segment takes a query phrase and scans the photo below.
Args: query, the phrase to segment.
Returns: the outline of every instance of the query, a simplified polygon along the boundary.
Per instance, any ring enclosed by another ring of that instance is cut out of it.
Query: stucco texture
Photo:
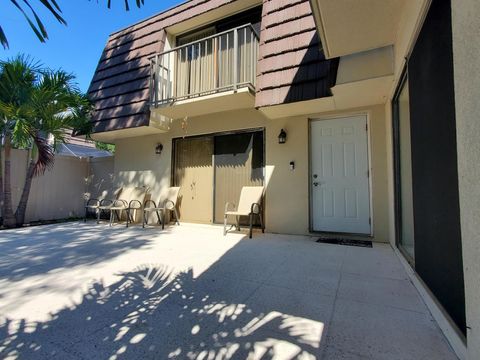
[[[452,20],[455,92],[459,185],[463,258],[464,262],[464,271],[466,306],[468,360],[480,359],[480,221],[480,168],[477,163],[480,156],[480,123],[477,118],[480,113],[480,74],[478,70],[480,63],[480,44],[478,40],[478,35],[480,31],[480,8],[477,0],[452,0]]]
[[[118,186],[130,184],[150,186],[152,197],[156,197],[170,185],[171,178],[172,138],[244,129],[265,128],[266,191],[265,208],[266,230],[270,232],[292,234],[309,234],[309,143],[308,139],[309,129],[309,119],[321,117],[315,114],[304,116],[270,120],[254,108],[240,111],[226,112],[189,118],[187,123],[186,132],[181,128],[181,122],[177,120],[173,122],[170,131],[163,134],[122,139],[116,141],[115,172],[115,181]],[[387,175],[387,160],[385,110],[383,105],[373,107],[354,109],[342,114],[337,113],[323,114],[321,118],[362,113],[368,115],[370,127],[372,192],[372,214],[374,241],[389,242],[389,217]],[[281,128],[286,129],[288,136],[286,144],[280,145],[277,137]],[[155,154],[156,143],[163,143],[162,155]],[[291,171],[289,167],[290,161],[295,161],[295,170]]]

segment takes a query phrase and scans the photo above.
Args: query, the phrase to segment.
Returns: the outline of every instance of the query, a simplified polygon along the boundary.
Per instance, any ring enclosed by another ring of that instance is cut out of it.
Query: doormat
[[[334,244],[339,245],[352,246],[363,247],[372,248],[372,241],[364,240],[356,240],[340,238],[320,238],[315,242],[319,243]]]

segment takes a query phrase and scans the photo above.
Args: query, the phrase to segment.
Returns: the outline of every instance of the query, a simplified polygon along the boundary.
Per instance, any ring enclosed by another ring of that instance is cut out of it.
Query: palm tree
[[[56,71],[45,69],[25,56],[20,55],[7,61],[0,62],[0,117],[2,121],[0,125],[0,134],[3,139],[4,155],[3,200],[3,221],[5,227],[12,227],[22,225],[24,221],[26,208],[33,178],[42,174],[53,165],[54,157],[54,146],[59,142],[64,142],[67,134],[74,129],[79,129],[83,132],[88,133],[90,104],[85,95],[81,94],[74,82],[74,76],[61,70]],[[12,147],[28,149],[29,157],[26,177],[21,197],[17,209],[13,213],[11,186],[11,151]],[[54,139],[53,143],[47,140],[50,135]]]
[[[48,35],[46,29],[37,12],[32,5],[30,0],[10,0],[10,3],[18,9],[24,16],[29,25],[37,37],[42,42],[44,42],[48,39]],[[42,6],[55,17],[58,22],[64,25],[68,24],[61,15],[62,11],[61,9],[55,0],[39,0]],[[0,27],[0,43],[4,48],[8,48],[8,41],[6,35],[1,26]],[[144,5],[144,0],[135,0],[137,7]],[[125,8],[129,12],[129,0],[124,0]],[[111,8],[111,0],[107,0],[107,7]],[[31,15],[28,14],[29,11]]]

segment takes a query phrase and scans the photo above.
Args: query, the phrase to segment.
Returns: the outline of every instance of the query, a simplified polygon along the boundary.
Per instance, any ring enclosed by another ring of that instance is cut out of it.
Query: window
[[[393,118],[394,140],[395,162],[395,192],[397,244],[409,261],[414,262],[415,251],[413,201],[412,180],[411,130],[410,127],[410,110],[409,87],[408,77],[406,73],[403,77],[393,101]]]

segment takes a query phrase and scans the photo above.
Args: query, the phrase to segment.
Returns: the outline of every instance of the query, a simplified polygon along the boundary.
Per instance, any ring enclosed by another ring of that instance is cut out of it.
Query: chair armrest
[[[113,207],[120,206],[124,206],[126,209],[128,206],[128,204],[126,200],[118,199],[117,200],[113,200],[112,204],[110,205]]]
[[[98,206],[99,206],[101,202],[100,200],[93,198],[92,198],[88,200],[86,204],[86,206],[90,206],[92,205],[91,201],[92,202],[96,203],[93,205]]]
[[[150,199],[151,200],[146,200],[144,204],[144,208],[146,208],[151,207],[146,205],[150,204],[153,204],[153,208],[156,208],[157,207],[155,201]]]
[[[174,209],[176,204],[171,200],[166,200],[163,205],[164,209],[172,210]],[[167,206],[170,204],[172,206]]]
[[[114,200],[108,199],[101,199],[99,205],[102,206],[111,206],[113,204]]]
[[[236,206],[235,204],[227,202],[225,205],[225,214],[228,210],[229,212],[229,206],[233,206],[233,209],[231,210],[234,210]]]
[[[142,209],[142,205],[141,201],[137,200],[131,200],[129,204],[128,205],[128,209]],[[133,205],[138,204],[138,207],[136,207]]]
[[[258,214],[260,213],[261,209],[261,205],[258,203],[252,203],[251,208],[251,213]],[[254,210],[256,209],[257,211]]]

